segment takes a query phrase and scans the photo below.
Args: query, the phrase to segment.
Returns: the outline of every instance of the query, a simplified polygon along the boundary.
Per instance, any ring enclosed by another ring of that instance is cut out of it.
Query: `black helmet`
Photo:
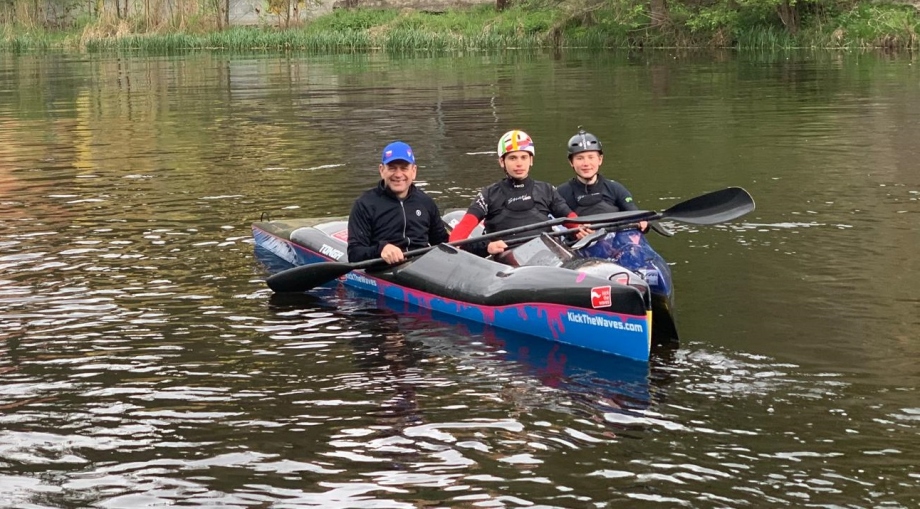
[[[578,133],[570,138],[568,142],[568,150],[569,158],[578,153],[589,151],[596,151],[603,155],[603,150],[601,142],[597,137],[590,133],[585,132],[583,129],[579,129]]]

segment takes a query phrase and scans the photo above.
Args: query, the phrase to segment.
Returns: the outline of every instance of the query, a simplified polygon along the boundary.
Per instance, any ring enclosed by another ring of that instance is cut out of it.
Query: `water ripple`
[[[384,53],[274,57],[199,53],[166,57],[0,54],[0,161],[0,498],[8,507],[139,507],[174,505],[202,507],[915,507],[920,493],[916,447],[920,413],[916,403],[916,219],[920,185],[915,170],[916,97],[898,86],[915,82],[915,66],[865,55],[732,56],[723,60],[677,54],[507,54],[398,58]],[[593,111],[592,126],[609,147],[604,173],[627,184],[641,204],[662,210],[707,189],[742,184],[756,196],[759,209],[739,221],[710,227],[667,222],[678,235],[651,240],[674,266],[682,341],[679,349],[656,351],[650,364],[624,361],[390,304],[332,285],[298,296],[272,296],[262,281],[272,262],[255,261],[249,224],[261,215],[329,217],[346,214],[357,192],[375,184],[378,148],[393,138],[408,139],[420,156],[419,183],[445,208],[464,208],[483,184],[497,179],[493,142],[509,127],[525,127],[546,150],[534,166],[535,177],[557,183],[570,178],[570,169],[551,147],[571,134],[571,111]]]

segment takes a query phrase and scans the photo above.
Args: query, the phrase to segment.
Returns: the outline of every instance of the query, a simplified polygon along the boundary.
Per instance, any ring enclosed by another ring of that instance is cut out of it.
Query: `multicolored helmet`
[[[530,136],[525,132],[518,130],[513,130],[504,134],[499,141],[497,151],[499,157],[504,157],[507,153],[517,151],[524,151],[529,152],[532,156],[535,155],[534,145]]]
[[[575,135],[571,137],[568,143],[568,153],[570,158],[576,154],[588,151],[596,151],[603,155],[603,148],[601,142],[597,137],[590,133],[585,132],[584,130],[579,128],[579,132]]]

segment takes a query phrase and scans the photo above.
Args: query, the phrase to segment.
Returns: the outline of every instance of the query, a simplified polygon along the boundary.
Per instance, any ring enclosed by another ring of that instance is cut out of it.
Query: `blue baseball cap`
[[[411,147],[407,144],[401,141],[397,141],[391,143],[384,148],[382,155],[382,164],[388,164],[394,161],[399,160],[407,161],[411,164],[415,164],[415,158]]]

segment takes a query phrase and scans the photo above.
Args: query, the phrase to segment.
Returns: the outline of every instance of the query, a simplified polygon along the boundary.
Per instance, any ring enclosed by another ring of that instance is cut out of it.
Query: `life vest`
[[[529,177],[521,181],[507,178],[498,183],[489,190],[488,199],[488,213],[485,219],[485,232],[490,233],[546,221],[550,217],[551,213],[544,204],[548,201],[542,197],[534,195],[535,190],[534,181]],[[541,230],[525,232],[530,235]],[[544,231],[551,231],[547,227]],[[537,192],[541,192],[538,187]]]
[[[603,185],[585,186],[585,189],[573,189],[575,196],[576,206],[575,211],[577,215],[582,216],[611,213],[620,211],[619,207],[604,198],[605,193],[611,193],[604,181]],[[590,187],[595,188],[590,191]]]

